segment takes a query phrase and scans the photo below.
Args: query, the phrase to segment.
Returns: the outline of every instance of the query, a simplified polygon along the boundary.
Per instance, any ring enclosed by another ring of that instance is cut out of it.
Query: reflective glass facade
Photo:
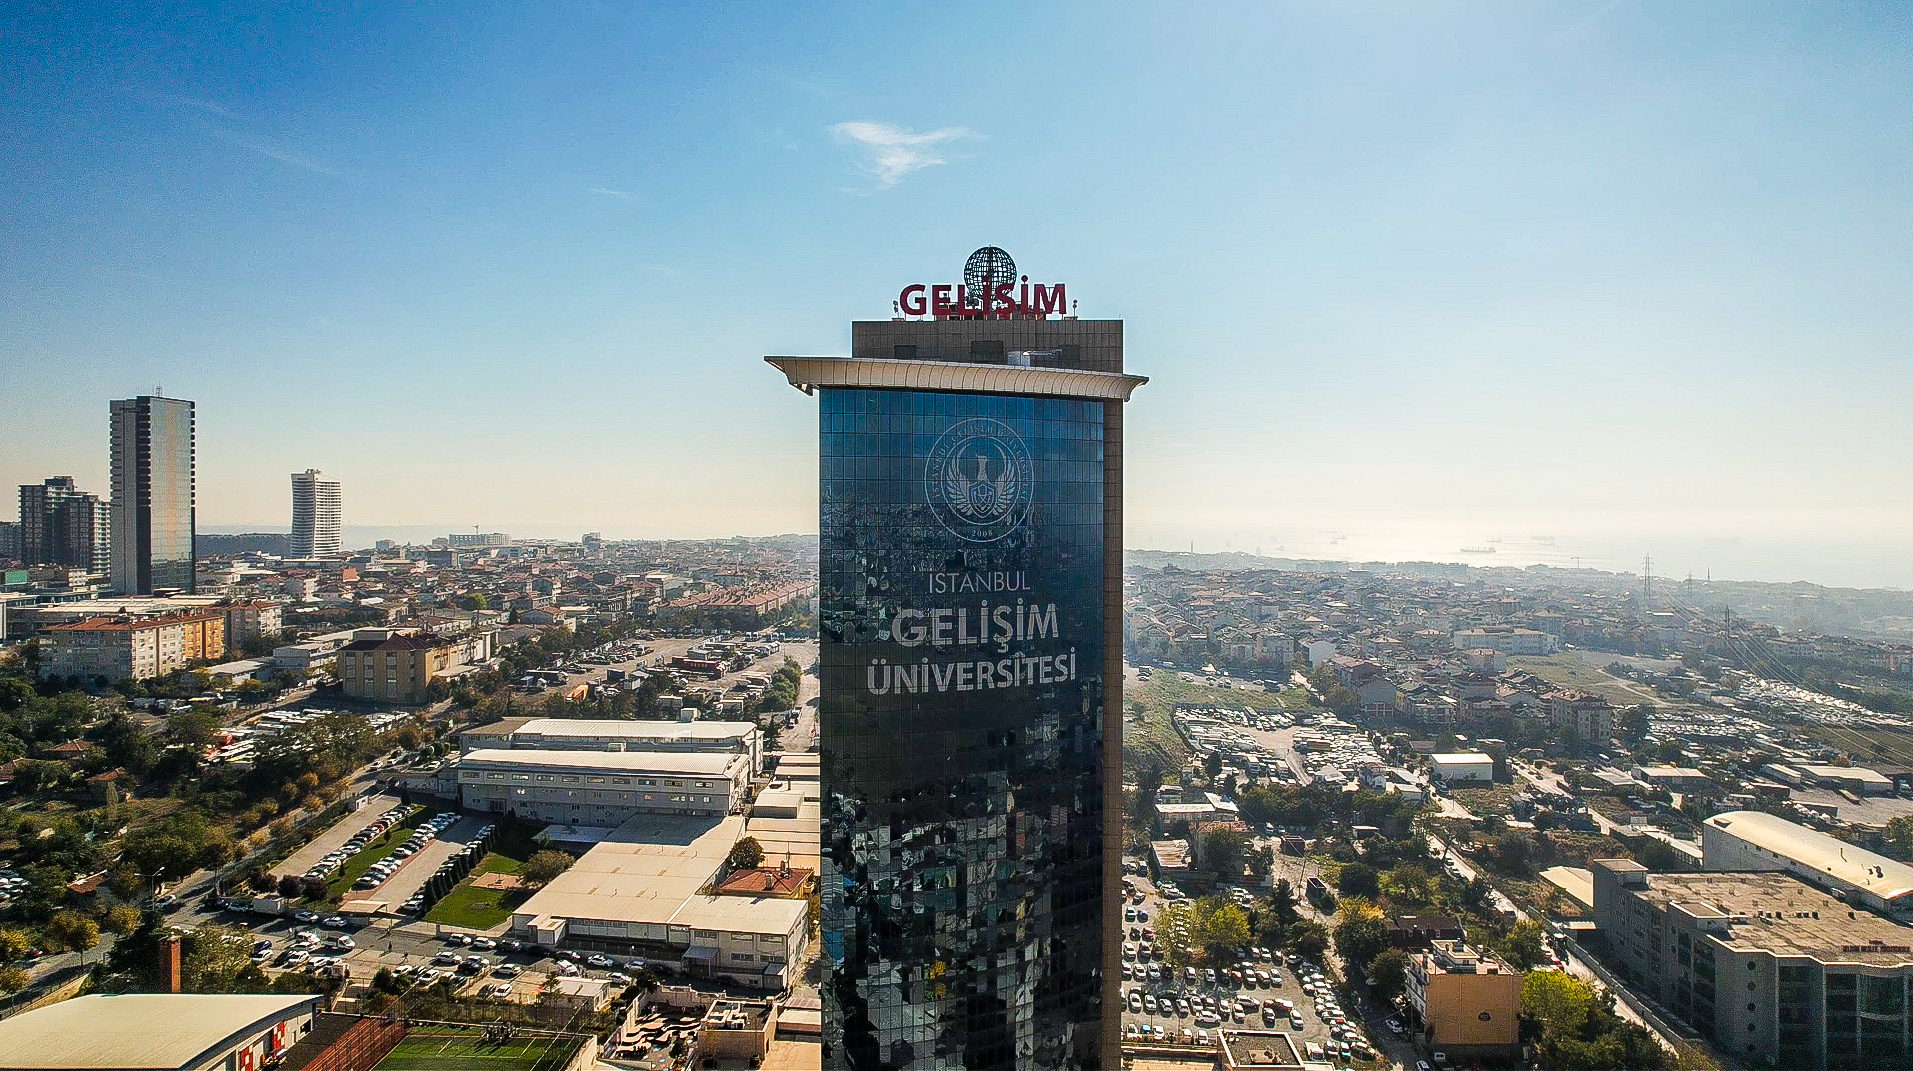
[[[111,402],[112,551],[114,588],[124,594],[149,594],[158,589],[194,590],[195,493],[195,407],[192,401],[152,396]]]
[[[854,1068],[1055,1068],[1093,1066],[1099,1042],[1103,817],[1104,403],[1075,399],[831,388],[821,394],[821,702],[826,1066]]]

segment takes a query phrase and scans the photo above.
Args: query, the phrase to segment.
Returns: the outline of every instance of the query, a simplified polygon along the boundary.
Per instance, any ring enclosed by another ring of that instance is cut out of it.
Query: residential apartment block
[[[1479,1056],[1510,1055],[1519,1051],[1519,1018],[1522,975],[1489,952],[1472,948],[1459,939],[1430,941],[1428,950],[1410,953],[1404,1002],[1412,1011],[1423,1040],[1430,1047],[1456,1055]]]
[[[97,495],[79,490],[73,476],[56,476],[39,483],[19,486],[19,517],[17,558],[27,565],[59,565],[94,573],[105,573],[111,569],[110,506]],[[0,553],[0,558],[17,556]]]
[[[342,533],[342,486],[339,480],[327,477],[316,468],[291,475],[292,501],[292,518],[289,546],[290,555],[300,558],[339,554],[343,548]]]
[[[1593,860],[1594,916],[1611,964],[1636,987],[1746,1061],[1788,1068],[1838,1069],[1903,1066],[1909,1051],[1908,985],[1913,979],[1913,929],[1855,907],[1781,872],[1658,874],[1631,860]]]
[[[485,633],[453,638],[405,629],[370,628],[354,630],[352,641],[337,650],[337,672],[344,691],[348,697],[377,702],[413,705],[428,702],[428,690],[434,681],[455,676],[468,665],[490,659],[492,634]]]
[[[221,658],[225,655],[224,616],[216,612],[203,611],[166,617],[99,617],[48,626],[40,635],[42,676],[145,680],[200,662]]]

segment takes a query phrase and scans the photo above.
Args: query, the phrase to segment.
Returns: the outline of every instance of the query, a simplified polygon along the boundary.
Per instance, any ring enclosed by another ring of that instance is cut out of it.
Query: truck
[[[287,898],[276,896],[262,896],[252,898],[247,906],[247,910],[251,913],[277,917],[286,914],[290,906]]]

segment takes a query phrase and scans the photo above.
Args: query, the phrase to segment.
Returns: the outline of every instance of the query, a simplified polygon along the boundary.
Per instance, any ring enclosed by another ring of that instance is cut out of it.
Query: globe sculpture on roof
[[[1007,252],[998,247],[988,246],[974,251],[966,261],[964,274],[966,304],[979,309],[983,307],[985,295],[994,293],[997,285],[1016,282],[1017,270],[1014,262]]]

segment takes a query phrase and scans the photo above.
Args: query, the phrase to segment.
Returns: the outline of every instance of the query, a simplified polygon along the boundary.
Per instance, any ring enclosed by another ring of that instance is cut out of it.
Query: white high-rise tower
[[[289,552],[292,557],[299,558],[339,554],[342,550],[342,486],[339,480],[326,477],[318,469],[309,469],[304,472],[291,474],[292,494],[292,516]]]

